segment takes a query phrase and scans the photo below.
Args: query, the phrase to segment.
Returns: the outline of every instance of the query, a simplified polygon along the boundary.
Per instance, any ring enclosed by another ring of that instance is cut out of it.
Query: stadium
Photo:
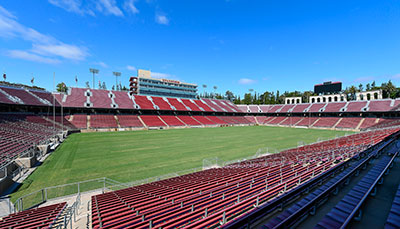
[[[107,32],[118,34],[117,26],[127,22],[113,21],[140,16],[149,7],[155,11],[154,25],[146,24],[146,17],[129,21],[124,27],[137,26],[132,40],[117,39],[115,50],[106,49],[106,56],[112,56],[118,51],[112,69],[130,57],[142,65],[155,66],[147,58],[158,63],[158,53],[163,57],[163,48],[168,49],[167,57],[181,65],[193,66],[194,60],[204,60],[196,64],[205,66],[208,58],[225,71],[228,78],[209,66],[203,80],[202,66],[190,71],[201,73],[187,82],[174,75],[128,66],[129,74],[111,71],[109,65],[94,59],[102,55],[92,46],[85,47],[66,43],[23,24],[23,18],[5,9],[23,9],[14,3],[0,4],[0,43],[4,42],[10,49],[0,56],[11,75],[4,70],[0,87],[0,228],[263,228],[400,228],[400,89],[391,82],[398,80],[399,75],[383,75],[375,78],[338,80],[333,76],[328,80],[312,71],[299,72],[301,58],[290,53],[284,54],[298,59],[287,66],[295,68],[295,76],[286,79],[277,73],[271,81],[270,77],[230,79],[237,76],[229,70],[235,63],[231,61],[249,53],[239,44],[257,42],[255,37],[238,36],[240,41],[222,58],[220,51],[235,39],[223,41],[213,36],[203,43],[213,43],[212,54],[196,58],[204,48],[201,41],[191,45],[177,38],[182,34],[169,37],[164,28],[176,26],[161,9],[164,5],[157,1],[114,1],[104,0],[98,2],[49,0],[45,10],[51,16],[34,13],[35,17],[50,17],[48,24],[66,20],[74,24],[72,30],[65,21],[62,27],[49,29],[65,34],[64,25],[72,35],[65,40],[74,39],[80,24],[89,24],[78,34],[107,25]],[[213,17],[216,24],[226,16],[244,14],[248,19],[253,16],[244,12],[247,6],[234,1],[220,2],[229,13]],[[270,68],[285,73],[285,67],[258,63],[259,59],[251,57],[251,62],[242,59],[244,70],[238,65],[238,72]],[[16,73],[31,71],[57,69],[57,73],[40,77],[27,76],[15,77]],[[30,50],[12,50],[16,38],[33,43]],[[337,68],[314,62],[327,74]],[[86,72],[78,77],[90,79],[83,85],[75,74],[80,74],[82,64]],[[209,90],[204,82],[222,87],[226,94],[218,93],[216,86]],[[134,45],[133,40],[146,47],[137,52],[131,52]],[[301,26],[307,18],[291,21],[290,25]],[[174,64],[163,63],[157,69],[170,70]],[[148,28],[166,36],[152,36],[146,33]],[[285,22],[272,20],[274,26],[286,28]],[[380,68],[377,62],[369,65],[371,73]],[[105,79],[99,77],[99,68],[113,80]],[[175,60],[175,51],[189,60]],[[205,21],[199,28],[216,26]],[[260,30],[268,22],[253,25]],[[235,11],[224,4],[239,5]],[[197,45],[201,47],[193,54],[190,49]],[[282,56],[276,56],[277,61],[284,63]],[[124,56],[124,47],[129,51],[128,57]],[[197,30],[192,36],[203,36]],[[354,63],[366,61],[360,57]],[[272,51],[276,48],[271,46],[265,50]],[[283,41],[287,37],[275,35]],[[166,41],[166,47],[157,45]],[[25,64],[32,60],[36,65]],[[252,30],[251,35],[260,35]],[[230,68],[223,68],[226,62]],[[268,60],[274,63],[275,57]]]

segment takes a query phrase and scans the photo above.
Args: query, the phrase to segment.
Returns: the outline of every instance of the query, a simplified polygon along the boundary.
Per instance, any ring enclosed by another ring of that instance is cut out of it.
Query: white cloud
[[[95,16],[95,12],[99,12],[108,15],[120,16],[124,16],[122,10],[117,6],[117,2],[114,0],[48,0],[49,3],[53,5],[61,8],[69,12],[75,13],[81,15],[89,14],[87,15]]]
[[[123,12],[122,12],[116,4],[116,1],[114,0],[99,0],[97,4],[97,9],[102,12],[103,12],[107,15],[112,14],[110,15],[119,16],[124,16]]]
[[[8,56],[21,59],[44,63],[58,63],[62,61],[58,58],[73,60],[84,60],[88,54],[85,47],[80,47],[70,44],[66,44],[58,40],[51,36],[43,34],[32,28],[23,25],[18,22],[16,17],[5,9],[0,6],[0,36],[10,39],[16,38],[25,40],[31,43],[32,47],[30,50],[12,50],[8,52]]]
[[[62,57],[66,59],[77,60],[84,60],[87,55],[85,48],[81,48],[73,45],[63,44],[65,43],[60,43],[58,44],[45,44],[43,45],[33,44],[33,47],[32,52],[34,52],[41,55],[47,56],[51,56],[53,55]]]
[[[156,14],[155,19],[155,21],[159,24],[167,25],[169,24],[169,20],[165,15],[161,14]]]
[[[127,69],[131,71],[136,71],[137,70],[136,67],[129,65],[127,65],[126,68]]]
[[[100,62],[96,62],[93,64],[100,66],[104,68],[108,68],[109,66],[105,63],[101,61]]]
[[[81,15],[85,14],[85,9],[84,11],[81,7],[81,1],[79,0],[49,0],[49,4],[50,3],[65,10],[69,12],[73,12]]]
[[[246,85],[253,84],[257,82],[257,81],[252,79],[246,78],[241,78],[238,82],[239,84]]]
[[[20,59],[37,62],[49,64],[56,64],[61,62],[57,59],[50,58],[37,55],[26,51],[18,50],[9,50],[7,53],[8,56],[14,58]]]
[[[124,4],[124,7],[125,11],[135,14],[139,13],[139,11],[134,4],[136,0],[126,0]]]

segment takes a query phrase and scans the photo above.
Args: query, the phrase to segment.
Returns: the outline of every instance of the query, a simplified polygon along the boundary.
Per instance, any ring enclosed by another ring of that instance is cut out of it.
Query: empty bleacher
[[[315,122],[313,126],[316,127],[328,127],[332,128],[339,120],[341,118],[331,117],[322,117],[318,119],[319,120]]]
[[[342,118],[340,122],[336,125],[336,128],[342,128],[355,129],[359,124],[361,120],[361,118]]]
[[[391,99],[387,99],[385,100],[371,100],[368,106],[369,107],[368,111],[373,112],[379,112],[391,110],[393,107],[390,106],[392,102],[392,100]]]
[[[160,116],[154,115],[141,115],[140,117],[146,126],[151,127],[162,127],[167,125],[158,117]]]
[[[142,123],[137,115],[117,115],[117,118],[120,125],[120,127],[124,128],[135,127],[144,127]]]
[[[180,118],[179,119],[187,125],[190,126],[201,126],[202,124],[191,116],[185,115],[180,115],[176,117]]]
[[[109,95],[110,92],[106,90],[91,90],[90,102],[92,103],[93,107],[98,108],[112,108],[112,101],[110,96]]]
[[[162,116],[158,116],[169,126],[184,126],[186,125],[175,116],[173,115],[160,115]]]
[[[282,198],[290,195],[292,189],[306,185],[308,181],[314,180],[321,174],[330,174],[331,169],[337,168],[342,163],[334,163],[339,157],[343,161],[368,147],[373,141],[370,136],[374,136],[374,140],[378,142],[393,132],[393,131],[379,131],[368,134],[361,133],[284,151],[283,152],[232,164],[219,168],[214,168],[164,180],[154,182],[103,194],[92,196],[92,228],[111,228],[115,227],[130,228],[174,228],[178,227],[201,228],[215,228],[230,222],[263,204],[268,204],[277,197]],[[323,144],[326,151],[320,152]],[[300,161],[308,162],[304,164]]]
[[[192,116],[192,117],[203,125],[215,125],[218,123],[216,123],[205,116],[201,116],[197,115],[198,116]]]
[[[350,102],[349,102],[346,108],[346,112],[359,112],[363,111],[362,109],[367,106],[367,101],[352,101]]]
[[[23,211],[17,213],[11,214],[5,217],[0,220],[0,228],[11,228],[15,229],[36,228],[51,228],[52,225],[56,223],[56,220],[61,214],[65,209],[66,205],[66,201],[61,203],[47,206]]]
[[[336,112],[341,112],[341,110],[346,104],[346,102],[331,102],[333,103],[328,103],[326,107],[325,108],[324,112],[331,112],[335,113]]]
[[[87,127],[87,115],[85,114],[75,114],[74,116],[73,114],[72,120],[70,122],[75,126],[80,129],[86,129]]]
[[[118,128],[118,126],[115,118],[114,115],[90,115],[90,127],[93,128]]]
[[[188,110],[185,105],[176,98],[168,98],[169,103],[173,106],[174,106],[176,110],[181,111],[188,111]]]
[[[152,97],[153,103],[161,110],[172,110],[172,109],[168,102],[162,97]]]
[[[153,110],[155,109],[153,103],[145,96],[144,96],[137,95],[133,96],[135,104],[139,106],[140,109],[145,110]]]
[[[186,107],[189,107],[191,111],[201,111],[201,109],[194,103],[190,100],[188,99],[181,99],[182,103],[186,105]]]

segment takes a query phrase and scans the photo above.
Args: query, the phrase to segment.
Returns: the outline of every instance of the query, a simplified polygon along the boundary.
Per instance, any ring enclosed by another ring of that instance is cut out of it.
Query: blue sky
[[[115,83],[112,71],[122,72],[121,82],[127,86],[129,77],[136,74],[136,69],[150,69],[155,76],[175,79],[200,85],[207,84],[209,92],[214,84],[220,93],[229,90],[242,95],[251,88],[259,92],[267,90],[312,90],[314,85],[328,80],[344,82],[344,86],[375,81],[379,83],[391,79],[396,85],[400,86],[400,1],[341,1],[337,0],[299,1],[278,0],[274,1],[218,0],[96,0],[9,0],[0,2],[0,70],[7,72],[7,80],[28,84],[34,75],[36,85],[53,90],[53,71],[57,82],[63,81],[68,85],[75,85],[75,75],[79,76],[78,86],[83,87],[86,81],[93,81],[88,69],[92,67],[101,69],[97,79],[106,82],[108,89]]]

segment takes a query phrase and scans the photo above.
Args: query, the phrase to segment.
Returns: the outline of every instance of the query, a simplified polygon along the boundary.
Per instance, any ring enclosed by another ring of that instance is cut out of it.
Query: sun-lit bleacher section
[[[187,125],[190,126],[201,126],[202,124],[202,123],[198,121],[191,116],[184,115],[180,115],[178,116],[177,117],[177,118]]]
[[[117,118],[119,122],[120,126],[120,127],[125,128],[129,128],[134,127],[139,128],[144,127],[143,123],[140,121],[138,116],[136,115],[117,115]]]
[[[115,115],[90,115],[90,126],[93,128],[114,128],[118,127],[117,124],[116,120],[114,116]]]
[[[64,210],[66,206],[66,202],[62,202],[62,203],[51,205],[44,207],[36,208],[19,212],[17,213],[11,214],[5,217],[0,220],[0,228],[11,228],[15,229],[36,228],[52,228],[56,222],[57,217],[59,217]]]
[[[169,126],[185,126],[185,123],[184,123],[175,116],[171,115],[162,115],[161,117],[160,115],[160,120],[161,118],[164,122],[165,123]]]
[[[190,174],[133,187],[103,194],[92,196],[92,224],[93,228],[109,227],[140,228],[154,227],[159,228],[170,228],[181,227],[200,228],[217,227],[255,210],[261,205],[274,198],[292,194],[289,190],[306,185],[308,181],[313,180],[339,166],[350,158],[372,145],[379,142],[400,129],[389,129],[357,134],[287,150],[282,152],[228,165],[220,168],[214,168]]]

